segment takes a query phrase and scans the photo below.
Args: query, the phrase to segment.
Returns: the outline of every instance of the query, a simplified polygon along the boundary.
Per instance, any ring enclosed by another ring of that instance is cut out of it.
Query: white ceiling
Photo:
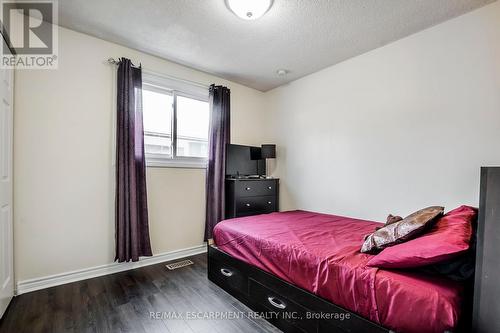
[[[265,16],[255,21],[245,21],[232,14],[225,6],[224,0],[59,0],[59,22],[62,26],[136,49],[261,90],[265,91],[414,33],[494,1],[490,0],[275,0],[273,6]],[[285,69],[289,71],[285,78],[276,75],[277,69]]]

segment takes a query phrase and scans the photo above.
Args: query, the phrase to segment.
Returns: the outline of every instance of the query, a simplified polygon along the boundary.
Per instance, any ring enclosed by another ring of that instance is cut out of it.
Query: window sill
[[[184,159],[151,158],[146,157],[146,167],[151,168],[175,168],[198,169],[206,169],[207,165],[207,160],[193,158],[193,159],[188,158]]]

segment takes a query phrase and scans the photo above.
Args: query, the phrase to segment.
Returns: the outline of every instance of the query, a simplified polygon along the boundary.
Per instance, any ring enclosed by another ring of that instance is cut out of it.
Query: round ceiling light
[[[285,69],[278,69],[276,72],[276,74],[280,77],[285,77],[288,73],[289,71]]]
[[[236,15],[241,18],[247,20],[255,20],[263,16],[270,8],[272,6],[273,0],[226,0],[226,4],[229,9]]]

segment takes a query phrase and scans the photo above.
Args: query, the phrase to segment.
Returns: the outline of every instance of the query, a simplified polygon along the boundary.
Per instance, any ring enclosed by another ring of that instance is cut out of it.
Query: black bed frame
[[[235,258],[225,253],[209,242],[208,249],[208,278],[220,287],[285,332],[312,333],[335,332],[372,333],[394,332],[377,324],[262,270]],[[497,281],[500,274],[500,233],[500,167],[481,168],[481,184],[480,207],[478,221],[475,280],[466,285],[466,293],[463,311],[457,332],[500,332],[500,285]]]

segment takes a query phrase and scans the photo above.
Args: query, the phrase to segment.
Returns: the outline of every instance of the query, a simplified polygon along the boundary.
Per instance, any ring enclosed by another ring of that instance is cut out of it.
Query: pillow
[[[460,255],[468,250],[473,234],[473,223],[477,217],[477,209],[469,206],[462,206],[449,212],[438,220],[429,232],[417,238],[404,243],[387,248],[370,260],[366,265],[382,268],[411,268],[425,266],[447,261]]]
[[[391,214],[389,214],[384,225],[385,226],[377,227],[376,226],[376,230],[383,228],[383,227],[397,222],[402,220],[403,218],[399,216],[395,216]],[[365,238],[366,239],[367,235]]]
[[[444,207],[437,206],[433,206],[418,211],[406,217],[402,220],[382,227],[366,237],[361,249],[361,252],[368,253],[401,243],[415,237],[422,232],[433,223],[435,219],[443,214]]]

